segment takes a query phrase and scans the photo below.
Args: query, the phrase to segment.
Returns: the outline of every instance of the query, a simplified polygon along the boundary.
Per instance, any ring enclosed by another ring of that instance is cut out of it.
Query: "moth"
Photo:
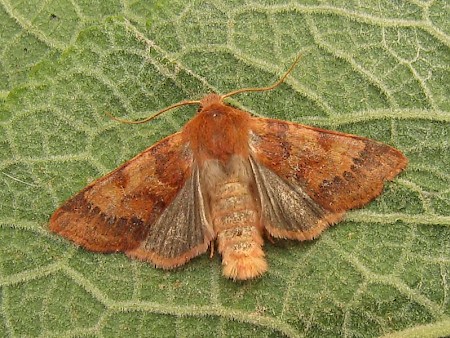
[[[90,184],[55,211],[50,220],[49,229],[93,252],[123,252],[129,257],[148,262],[163,269],[171,269],[182,265],[211,248],[213,255],[215,242],[222,257],[223,276],[235,280],[246,280],[261,276],[268,268],[263,250],[264,236],[302,241],[314,239],[329,226],[341,220],[346,210],[362,207],[381,193],[385,180],[391,180],[407,166],[407,158],[397,149],[367,138],[274,119],[253,117],[247,112],[224,103],[225,98],[244,92],[272,90],[284,81],[297,62],[298,58],[279,80],[269,87],[240,89],[224,95],[210,94],[198,101],[183,101],[173,105],[142,121],[128,121],[133,124],[145,122],[166,111],[187,104],[200,104],[199,112],[178,132],[163,139],[110,173]]]

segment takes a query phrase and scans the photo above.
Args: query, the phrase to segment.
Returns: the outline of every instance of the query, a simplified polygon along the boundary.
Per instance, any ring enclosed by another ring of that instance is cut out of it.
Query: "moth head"
[[[222,96],[214,93],[206,95],[204,98],[203,97],[200,101],[200,108],[202,109],[217,103],[222,103],[223,101],[223,100]]]

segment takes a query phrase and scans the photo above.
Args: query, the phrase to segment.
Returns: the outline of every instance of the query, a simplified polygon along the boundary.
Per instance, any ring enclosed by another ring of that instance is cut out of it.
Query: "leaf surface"
[[[91,6],[84,2],[0,2],[1,35],[0,176],[0,336],[145,336],[153,334],[157,336],[365,337],[374,336],[438,337],[450,334],[450,190],[449,157],[450,103],[450,23],[449,7],[445,1],[366,1],[242,2],[135,2],[103,1]],[[274,91],[239,95],[229,101],[257,116],[283,119],[366,136],[392,145],[403,151],[411,161],[406,171],[387,185],[382,196],[363,209],[350,212],[344,221],[324,233],[319,239],[306,243],[279,241],[264,245],[270,268],[263,278],[241,284],[221,278],[220,258],[205,255],[172,272],[161,271],[145,263],[131,261],[121,254],[104,255],[87,252],[52,234],[47,229],[48,218],[61,203],[96,178],[102,176],[163,137],[179,130],[196,111],[191,107],[179,109],[143,125],[121,125],[104,116],[107,111],[121,118],[139,119],[182,99],[198,99],[210,92],[224,93],[238,88],[269,85],[279,77],[300,51],[304,56],[286,82]]]

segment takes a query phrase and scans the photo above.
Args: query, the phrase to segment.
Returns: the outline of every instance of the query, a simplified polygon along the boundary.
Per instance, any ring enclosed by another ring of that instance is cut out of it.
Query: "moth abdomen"
[[[262,249],[263,240],[257,226],[239,226],[227,229],[219,233],[217,238],[218,242],[218,249],[222,256],[223,274],[227,277],[233,279],[245,280],[254,278],[263,274],[267,269],[267,263],[264,257],[264,253]]]
[[[227,278],[243,280],[254,278],[259,276],[267,270],[267,265],[262,248],[263,240],[259,227],[259,216],[255,201],[246,183],[230,179],[218,186],[213,196],[213,202],[211,210],[214,228],[217,234],[218,250],[222,254],[223,273]]]

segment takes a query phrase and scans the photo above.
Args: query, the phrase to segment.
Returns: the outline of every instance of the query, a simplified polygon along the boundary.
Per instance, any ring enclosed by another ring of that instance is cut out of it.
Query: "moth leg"
[[[215,249],[214,250],[215,244],[212,242],[210,245],[210,258],[213,258]]]
[[[271,244],[275,244],[275,242],[273,237],[266,229],[265,231],[265,235],[267,236],[264,236],[268,239]]]

